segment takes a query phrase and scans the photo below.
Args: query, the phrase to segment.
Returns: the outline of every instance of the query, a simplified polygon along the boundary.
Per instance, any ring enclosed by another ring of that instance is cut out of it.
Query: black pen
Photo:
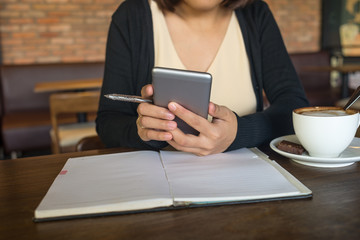
[[[117,94],[106,94],[105,97],[110,99],[113,100],[122,101],[138,103],[143,103],[148,102],[146,103],[151,103],[154,102],[150,99],[147,99],[143,98],[140,96],[131,95]]]

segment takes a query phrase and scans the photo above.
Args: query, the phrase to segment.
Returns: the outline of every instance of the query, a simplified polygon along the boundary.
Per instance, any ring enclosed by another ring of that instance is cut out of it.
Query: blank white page
[[[138,151],[134,152],[93,156],[68,159],[63,169],[57,177],[35,212],[35,218],[44,218],[84,214],[126,211],[168,206],[172,205],[172,198],[169,191],[169,187],[163,167],[159,157],[159,153],[154,151]]]
[[[271,164],[271,160],[265,160],[250,150],[245,148],[239,150],[202,157],[196,156],[192,154],[180,152],[161,151],[161,157],[166,171],[172,194],[174,198],[174,202],[189,202],[208,203],[222,201],[236,201],[261,199],[290,196],[300,194],[299,190]]]

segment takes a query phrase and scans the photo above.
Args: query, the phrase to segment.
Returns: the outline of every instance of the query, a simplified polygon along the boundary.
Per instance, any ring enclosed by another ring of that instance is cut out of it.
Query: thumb
[[[209,115],[210,115],[214,118],[219,118],[223,117],[222,114],[223,116],[222,109],[223,107],[220,106],[211,102],[209,104]]]
[[[153,88],[152,84],[148,84],[144,86],[141,90],[141,96],[145,98],[150,98],[153,94]]]
[[[213,118],[213,122],[215,120],[222,120],[229,121],[231,118],[233,114],[233,112],[229,109],[227,107],[218,105],[211,102],[209,105],[209,116],[210,114]]]

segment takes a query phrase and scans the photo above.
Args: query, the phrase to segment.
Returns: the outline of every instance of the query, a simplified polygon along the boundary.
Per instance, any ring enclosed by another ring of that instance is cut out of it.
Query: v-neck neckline
[[[211,62],[207,68],[204,72],[209,72],[209,70],[213,68],[214,63],[218,57],[219,53],[223,47],[224,43],[226,40],[229,33],[229,29],[231,25],[234,20],[235,15],[234,11],[232,11],[228,25],[226,31],[222,40],[218,48],[214,57]],[[161,13],[161,19],[166,29],[166,36],[171,44],[171,46],[174,56],[176,56],[178,62],[181,63],[182,68],[186,70],[189,70],[185,65],[179,55],[177,49],[176,49],[167,24],[165,17],[163,13]]]

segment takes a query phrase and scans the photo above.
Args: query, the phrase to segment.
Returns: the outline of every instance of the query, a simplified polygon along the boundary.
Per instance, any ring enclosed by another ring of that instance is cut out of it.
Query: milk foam
[[[345,111],[339,110],[321,110],[317,111],[307,111],[300,113],[303,115],[313,116],[324,117],[344,116],[348,115]]]

